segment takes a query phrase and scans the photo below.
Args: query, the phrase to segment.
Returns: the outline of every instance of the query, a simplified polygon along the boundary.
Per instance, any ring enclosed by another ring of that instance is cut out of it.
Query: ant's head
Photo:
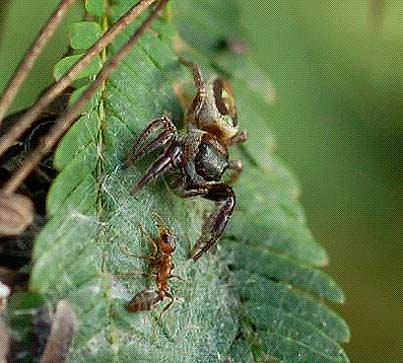
[[[175,236],[168,231],[166,230],[160,234],[160,243],[159,241],[160,248],[163,253],[168,254],[173,253],[176,247],[176,243]]]
[[[166,226],[162,218],[159,214],[154,212],[153,216],[156,221],[159,232],[160,233],[159,246],[162,252],[167,254],[171,253],[175,250],[176,246],[175,234],[169,231],[169,230]]]
[[[234,136],[238,131],[238,118],[233,89],[229,81],[218,78],[207,84],[205,97],[201,108],[197,115],[195,115],[195,120],[198,127],[199,128],[213,134],[220,140],[225,141]]]

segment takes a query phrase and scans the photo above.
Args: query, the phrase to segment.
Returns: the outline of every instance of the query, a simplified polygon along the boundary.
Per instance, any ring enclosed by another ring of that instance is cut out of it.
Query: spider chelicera
[[[238,120],[233,91],[229,81],[218,78],[208,83],[204,82],[199,68],[195,63],[181,59],[181,63],[190,68],[197,92],[186,118],[186,134],[179,134],[176,127],[168,117],[164,116],[151,122],[134,143],[133,148],[126,161],[133,164],[146,154],[162,145],[166,146],[165,152],[151,165],[145,174],[136,184],[133,189],[134,194],[144,187],[150,180],[164,174],[169,185],[177,195],[185,198],[199,196],[215,202],[215,208],[203,225],[201,235],[191,252],[191,256],[195,261],[199,258],[215,244],[222,234],[233,213],[236,201],[234,192],[230,185],[234,183],[242,170],[242,164],[240,160],[229,160],[229,147],[247,141],[247,132],[238,130]],[[227,182],[223,182],[223,175],[226,170],[230,170],[232,174]]]

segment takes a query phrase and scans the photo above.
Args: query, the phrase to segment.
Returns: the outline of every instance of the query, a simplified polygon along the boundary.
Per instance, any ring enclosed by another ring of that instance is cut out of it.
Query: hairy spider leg
[[[165,152],[165,153],[156,160],[149,168],[145,174],[136,184],[132,189],[132,193],[135,194],[140,190],[152,179],[171,168],[172,168],[179,159],[181,155],[181,149],[179,144],[173,143]]]
[[[183,58],[180,58],[180,62],[191,70],[194,82],[197,89],[197,93],[192,103],[189,114],[191,121],[195,121],[194,119],[201,110],[207,93],[205,84],[202,77],[200,70],[197,64],[193,62],[187,60]]]
[[[194,188],[190,189],[185,189],[184,186],[180,186],[176,189],[176,193],[183,198],[188,198],[198,196],[202,196],[202,197],[208,193],[208,187],[202,186],[195,186]]]
[[[247,141],[248,137],[247,131],[245,130],[241,130],[243,131],[240,131],[231,138],[229,140],[227,143],[228,146],[234,145],[238,145]]]
[[[143,131],[136,141],[134,145],[132,150],[128,156],[126,161],[126,165],[133,164],[144,156],[144,155],[153,151],[158,147],[164,145],[177,138],[178,134],[176,127],[170,119],[165,116],[163,116],[151,122],[149,126]],[[156,133],[151,139],[150,137],[155,131]]]
[[[215,244],[222,234],[227,224],[233,213],[236,202],[235,194],[230,186],[222,183],[209,185],[209,192],[205,195],[203,197],[210,200],[215,201],[217,209],[208,217],[203,226],[201,236],[191,251],[191,256],[195,262],[197,260]]]
[[[228,181],[228,184],[231,185],[235,183],[239,177],[243,170],[243,166],[242,161],[238,159],[233,159],[235,160],[229,160],[227,169],[232,171],[231,175]]]

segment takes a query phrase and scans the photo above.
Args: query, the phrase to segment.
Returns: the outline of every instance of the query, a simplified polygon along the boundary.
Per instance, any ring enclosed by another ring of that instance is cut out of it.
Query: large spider
[[[136,141],[132,150],[127,159],[128,163],[134,163],[146,154],[163,145],[167,146],[165,151],[149,168],[145,174],[136,184],[133,189],[134,195],[152,179],[164,173],[170,187],[180,196],[185,198],[199,196],[214,201],[216,206],[203,225],[201,236],[191,251],[191,256],[195,261],[199,258],[215,244],[221,235],[234,210],[236,200],[234,192],[230,185],[236,180],[242,170],[242,164],[240,160],[230,160],[228,150],[229,146],[241,143],[247,140],[247,135],[245,131],[239,132],[236,107],[232,88],[228,81],[217,78],[205,85],[199,68],[195,63],[182,59],[181,63],[190,68],[197,89],[197,93],[192,103],[186,119],[186,134],[179,134],[173,122],[167,117],[163,116],[153,121],[142,133]],[[226,184],[222,179],[223,175],[226,170],[231,170],[232,174]]]

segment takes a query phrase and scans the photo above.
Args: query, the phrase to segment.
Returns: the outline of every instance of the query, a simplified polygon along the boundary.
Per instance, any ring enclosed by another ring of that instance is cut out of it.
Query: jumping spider
[[[199,67],[195,63],[181,59],[181,63],[190,68],[197,92],[186,118],[186,134],[179,134],[173,122],[167,117],[163,116],[153,121],[142,133],[136,141],[126,162],[135,164],[141,157],[162,145],[167,145],[165,152],[151,165],[146,173],[136,184],[133,189],[134,194],[144,187],[151,179],[164,174],[170,187],[180,196],[185,198],[199,196],[215,202],[216,207],[204,223],[201,236],[191,251],[191,256],[195,261],[199,258],[215,244],[221,235],[233,212],[236,201],[235,195],[230,185],[236,180],[242,170],[242,164],[240,160],[229,160],[229,147],[246,141],[247,135],[245,131],[239,131],[237,114],[232,87],[228,81],[218,78],[207,84],[203,81]],[[227,184],[222,179],[224,173],[227,169],[233,172]]]

